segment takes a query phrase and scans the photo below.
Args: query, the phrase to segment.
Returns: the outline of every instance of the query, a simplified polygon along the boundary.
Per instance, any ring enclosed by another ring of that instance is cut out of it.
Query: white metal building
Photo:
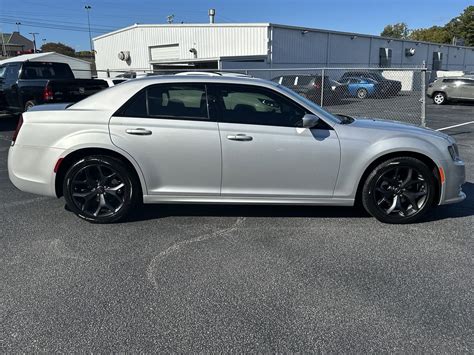
[[[26,61],[39,62],[51,62],[64,63],[68,64],[71,68],[74,74],[75,78],[82,79],[91,79],[91,63],[87,61],[71,57],[54,52],[46,52],[44,53],[27,54],[9,58],[4,60],[0,60],[0,65],[10,62],[22,62]]]
[[[338,67],[420,67],[425,63],[429,70],[474,70],[474,48],[416,41],[392,39],[368,35],[289,26],[267,23],[227,24],[198,24],[135,25],[93,38],[96,52],[96,64],[100,76],[115,76],[121,71],[147,71],[163,69],[189,68],[204,69],[228,69]]]

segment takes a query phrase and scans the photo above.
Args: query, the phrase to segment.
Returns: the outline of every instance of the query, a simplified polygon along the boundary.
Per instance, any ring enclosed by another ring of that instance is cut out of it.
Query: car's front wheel
[[[377,166],[367,178],[363,187],[362,196],[362,202],[364,207],[372,216],[385,223],[401,224],[414,222],[422,218],[433,204],[436,193],[436,179],[428,166],[418,159],[410,157],[403,157],[390,159]]]
[[[138,197],[138,182],[136,182],[133,175],[121,160],[107,156],[89,156],[78,161],[69,168],[65,175],[63,186],[63,192],[68,208],[81,218],[96,223],[112,223],[124,218],[129,212],[135,203]]]

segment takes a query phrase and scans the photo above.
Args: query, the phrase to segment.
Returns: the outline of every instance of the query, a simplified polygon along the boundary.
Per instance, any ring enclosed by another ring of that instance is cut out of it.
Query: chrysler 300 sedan
[[[362,119],[328,113],[312,102],[276,83],[259,79],[231,76],[176,75],[143,78],[129,81],[103,91],[70,106],[41,106],[23,114],[13,138],[8,159],[9,177],[16,187],[27,192],[56,197],[64,196],[68,208],[83,219],[98,223],[114,222],[123,218],[139,203],[191,203],[329,205],[351,206],[358,202],[375,218],[388,223],[408,223],[420,219],[432,206],[457,202],[466,198],[460,186],[465,182],[465,169],[454,140],[445,134],[431,130],[389,121]]]

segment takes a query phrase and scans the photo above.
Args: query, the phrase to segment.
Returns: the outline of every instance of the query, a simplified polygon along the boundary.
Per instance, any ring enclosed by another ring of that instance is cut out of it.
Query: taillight
[[[23,117],[24,116],[20,115],[16,129],[14,133],[13,132],[12,140],[12,144],[13,146],[15,142],[19,133],[21,127],[23,123]]]
[[[48,85],[44,88],[43,95],[43,100],[46,101],[50,101],[54,99],[54,95],[52,90],[50,86]]]

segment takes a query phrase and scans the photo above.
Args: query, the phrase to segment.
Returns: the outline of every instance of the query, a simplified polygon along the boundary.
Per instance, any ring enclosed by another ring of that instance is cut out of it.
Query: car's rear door
[[[208,85],[219,117],[219,127],[222,144],[222,185],[221,196],[226,197],[234,196],[256,198],[306,198],[323,197],[327,198],[332,196],[338,173],[340,158],[339,140],[334,130],[321,121],[319,126],[312,129],[301,128],[301,120],[306,110],[287,98],[271,89],[250,85],[226,85]]]
[[[185,84],[173,83],[152,85],[137,94],[112,117],[109,124],[111,137],[114,144],[127,152],[137,161],[145,178],[148,194],[164,194],[180,196],[187,195],[216,195],[220,194],[221,176],[221,146],[217,123],[209,118],[205,86],[200,84]]]

